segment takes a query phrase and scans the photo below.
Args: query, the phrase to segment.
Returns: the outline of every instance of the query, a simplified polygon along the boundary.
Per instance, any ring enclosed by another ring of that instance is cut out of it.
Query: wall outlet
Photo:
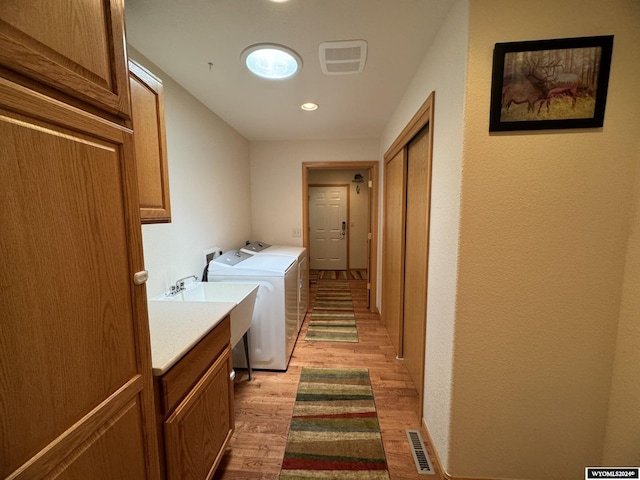
[[[301,228],[293,228],[292,231],[292,237],[301,237]]]

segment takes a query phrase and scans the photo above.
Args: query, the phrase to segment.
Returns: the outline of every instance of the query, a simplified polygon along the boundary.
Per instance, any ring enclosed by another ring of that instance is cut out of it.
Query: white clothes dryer
[[[254,241],[247,244],[239,250],[250,255],[260,254],[279,255],[291,256],[296,258],[298,262],[298,332],[301,328],[308,310],[309,296],[309,284],[307,250],[305,247],[280,245],[271,245],[267,243],[259,241]]]
[[[297,260],[289,256],[275,255],[266,255],[253,256],[236,250],[232,250],[209,262],[208,275],[209,281],[248,282],[259,284],[253,315],[249,332],[249,348],[252,368],[266,370],[286,370],[298,335],[297,320]],[[241,352],[234,351],[234,366],[244,366],[245,360]]]

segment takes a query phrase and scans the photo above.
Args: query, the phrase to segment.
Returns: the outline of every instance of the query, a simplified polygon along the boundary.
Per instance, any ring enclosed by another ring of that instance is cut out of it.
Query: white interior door
[[[347,270],[347,230],[348,220],[347,216],[348,186],[325,186],[315,187],[309,186],[309,193],[310,269],[325,270]]]

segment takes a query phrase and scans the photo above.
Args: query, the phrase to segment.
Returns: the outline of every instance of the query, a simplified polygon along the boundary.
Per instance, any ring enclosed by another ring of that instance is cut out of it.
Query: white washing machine
[[[252,368],[266,370],[286,370],[299,332],[297,318],[297,283],[298,271],[296,259],[289,256],[277,255],[250,255],[237,250],[231,250],[209,262],[208,277],[209,282],[221,281],[230,282],[250,282],[259,284],[253,315],[249,332],[249,346]],[[242,351],[234,351],[234,365],[239,367],[246,365]]]
[[[307,256],[307,252],[306,248],[297,246],[271,245],[264,242],[254,241],[247,244],[239,250],[250,255],[259,254],[282,255],[295,257],[298,262],[298,330],[300,330],[306,314],[308,310],[309,294],[309,285]]]

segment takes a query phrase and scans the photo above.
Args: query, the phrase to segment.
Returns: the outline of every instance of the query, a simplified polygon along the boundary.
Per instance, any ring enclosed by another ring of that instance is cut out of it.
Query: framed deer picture
[[[601,127],[603,123],[613,43],[613,36],[588,37],[545,40],[495,44],[493,64],[489,131],[502,131]]]

